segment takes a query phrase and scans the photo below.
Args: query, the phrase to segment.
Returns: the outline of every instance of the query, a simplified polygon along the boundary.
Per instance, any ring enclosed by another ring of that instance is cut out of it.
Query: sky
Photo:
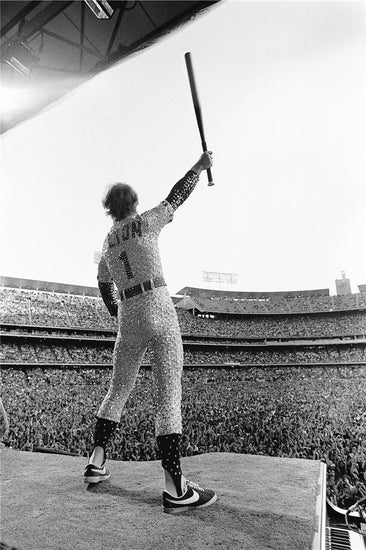
[[[183,53],[192,52],[209,149],[214,152],[214,187],[208,187],[206,174],[202,174],[198,186],[160,235],[160,249],[169,290],[173,295],[185,286],[209,287],[202,280],[202,271],[238,273],[238,284],[220,288],[247,291],[303,290],[328,287],[335,294],[334,282],[344,269],[354,291],[366,281],[365,228],[366,194],[366,4],[362,2],[253,2],[227,0],[146,50],[131,57],[85,83],[54,106],[1,136],[1,275],[91,286],[96,286],[96,266],[93,262],[94,251],[98,251],[111,224],[100,203],[107,186],[117,181],[129,183],[139,194],[139,213],[158,204],[201,155],[201,146],[192,104]]]

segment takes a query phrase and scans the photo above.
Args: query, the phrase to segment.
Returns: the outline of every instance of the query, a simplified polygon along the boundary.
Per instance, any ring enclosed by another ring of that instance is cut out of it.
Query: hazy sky
[[[366,283],[365,236],[366,182],[366,40],[366,4],[362,2],[249,2],[229,0],[145,51],[92,79],[56,105],[4,135],[2,139],[2,226],[1,275],[96,286],[96,267],[92,254],[100,248],[110,224],[102,209],[101,200],[107,184],[117,181],[129,182],[139,193],[139,212],[152,207],[165,198],[173,184],[192,166],[201,153],[183,55],[191,50],[204,114],[208,146],[213,150],[215,187],[208,188],[206,174],[202,174],[199,185],[161,234],[161,253],[171,294],[187,285],[204,287],[201,277],[202,270],[239,273],[239,284],[231,289],[258,291],[330,288],[334,294],[334,281],[344,269],[354,285]]]

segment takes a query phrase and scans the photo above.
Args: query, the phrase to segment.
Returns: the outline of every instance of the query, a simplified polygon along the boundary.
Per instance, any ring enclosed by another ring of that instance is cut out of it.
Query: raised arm
[[[198,181],[200,175],[203,170],[206,170],[211,167],[213,163],[212,158],[212,151],[207,151],[202,154],[200,158],[192,168],[185,175],[185,176],[176,183],[171,190],[168,196],[165,200],[170,203],[175,210],[187,199],[194,189]]]

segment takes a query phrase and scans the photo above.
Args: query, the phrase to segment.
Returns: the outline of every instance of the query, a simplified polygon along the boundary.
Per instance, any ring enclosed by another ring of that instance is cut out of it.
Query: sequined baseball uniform
[[[167,198],[154,208],[140,215],[136,214],[114,223],[103,244],[101,259],[98,268],[98,281],[102,297],[111,314],[118,314],[118,332],[113,354],[113,371],[109,390],[97,414],[97,417],[119,422],[123,408],[134,386],[141,363],[148,346],[152,353],[152,370],[155,386],[155,428],[156,436],[172,433],[182,433],[181,404],[181,379],[183,364],[183,348],[177,314],[164,280],[158,245],[158,237],[163,227],[173,219],[174,212],[192,192],[198,181],[198,176],[194,171],[190,171],[175,184]],[[116,286],[122,301],[117,300],[114,284]]]

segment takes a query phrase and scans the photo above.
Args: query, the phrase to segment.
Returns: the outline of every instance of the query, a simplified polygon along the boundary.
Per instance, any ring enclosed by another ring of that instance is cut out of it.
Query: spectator
[[[285,367],[215,368],[185,367],[183,375],[183,409],[186,437],[182,437],[182,456],[208,452],[232,452],[322,460],[328,465],[328,496],[338,506],[347,507],[366,494],[366,441],[364,436],[366,421],[366,373],[362,366],[340,366],[330,367]],[[8,446],[25,450],[35,450],[40,445],[85,456],[91,444],[90,438],[93,413],[108,386],[109,375],[104,368],[29,368],[10,367],[3,369],[4,406],[8,413],[10,428],[5,441]],[[151,391],[151,370],[142,368],[132,395],[122,416],[121,429],[112,445],[111,456],[119,460],[156,460],[154,425],[154,397]]]

